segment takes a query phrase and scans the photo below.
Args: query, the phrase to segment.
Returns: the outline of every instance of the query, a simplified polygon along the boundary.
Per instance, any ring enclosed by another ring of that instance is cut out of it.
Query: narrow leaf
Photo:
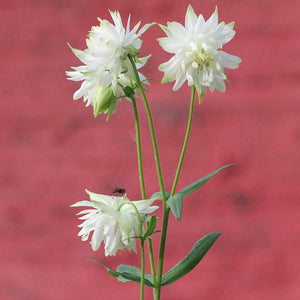
[[[178,192],[176,193],[178,194],[180,193],[184,197],[189,195],[198,189],[202,186],[211,178],[222,170],[234,164],[229,164],[227,165],[222,167],[200,179],[193,183],[187,186]]]
[[[158,200],[162,200],[162,193],[160,192],[156,192],[150,197],[153,198],[157,198]],[[168,199],[170,197],[170,193],[169,192],[165,192],[166,199]]]
[[[122,282],[126,282],[131,281],[139,283],[141,282],[141,269],[130,265],[126,265],[122,264],[117,267],[117,273],[121,275],[118,278],[118,280]],[[145,285],[152,287],[154,287],[152,279],[152,276],[149,274],[145,273],[144,281]]]
[[[201,260],[220,235],[222,233],[216,232],[215,233],[211,233],[205,236],[198,241],[194,246],[187,256],[166,273],[162,276],[162,280],[161,285],[167,285],[172,283],[179,279],[191,271]]]
[[[140,283],[141,279],[141,269],[138,268],[133,266],[127,265],[120,265],[118,266],[116,271],[115,271],[109,267],[102,263],[96,260],[92,259],[88,259],[88,261],[92,261],[104,267],[111,276],[116,277],[117,277],[119,281],[124,282],[132,281],[135,282]],[[145,285],[147,285],[151,287],[154,287],[152,279],[152,276],[149,274],[145,274]]]
[[[120,274],[104,264],[96,260],[92,259],[88,259],[88,261],[92,261],[95,262],[100,265],[104,267],[110,275],[114,277],[118,277]]]
[[[178,221],[181,221],[181,218],[183,206],[183,195],[179,193],[178,193],[173,196],[170,197],[167,202],[170,207],[171,210],[173,214]]]

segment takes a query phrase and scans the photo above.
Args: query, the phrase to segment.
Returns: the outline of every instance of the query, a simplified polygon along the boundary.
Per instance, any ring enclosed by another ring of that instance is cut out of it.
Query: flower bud
[[[98,86],[94,94],[93,100],[94,116],[96,117],[100,114],[109,111],[111,106],[115,106],[116,98],[116,97],[113,93],[112,89],[108,87],[102,86]]]

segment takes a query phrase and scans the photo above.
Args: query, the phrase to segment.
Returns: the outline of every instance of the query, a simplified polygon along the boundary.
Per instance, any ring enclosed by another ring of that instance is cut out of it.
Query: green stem
[[[157,280],[157,288],[155,296],[155,300],[159,300],[160,298],[160,292],[161,288],[160,286],[162,274],[163,260],[164,256],[164,252],[166,240],[168,221],[170,210],[168,206],[164,211],[164,215],[162,231],[160,250],[160,256],[158,269]],[[186,134],[183,146],[174,181],[171,193],[171,196],[174,195],[182,165],[187,145],[189,137],[192,121],[194,103],[195,95],[195,87],[193,87],[192,92],[190,106],[189,118],[187,127]]]
[[[141,284],[140,291],[140,300],[143,300],[144,298],[144,287],[145,267],[145,258],[144,243],[145,239],[143,237],[143,226],[142,224],[140,215],[134,203],[129,200],[121,203],[117,209],[118,212],[122,206],[126,204],[128,204],[132,206],[135,212],[139,225],[139,233],[141,245],[141,279],[140,286]]]
[[[143,171],[142,156],[141,145],[140,130],[138,114],[137,108],[136,101],[134,96],[131,97],[132,102],[135,120],[136,135],[137,153],[138,159],[139,175],[141,190],[142,195],[142,199],[146,199],[145,185]],[[155,266],[154,261],[153,251],[152,242],[150,238],[147,239],[148,242],[149,256],[152,275],[153,279],[153,283],[155,284],[156,280]]]
[[[141,147],[140,130],[139,121],[135,97],[133,97],[135,96],[131,97],[133,108],[135,120],[136,138],[137,152],[138,160],[139,176],[141,189],[142,199],[146,199],[146,195],[144,177],[143,173],[142,154]]]
[[[171,192],[171,196],[174,195],[175,191],[178,181],[182,165],[186,150],[189,137],[191,128],[193,112],[195,95],[195,86],[193,86],[192,91],[191,99],[190,104],[189,116],[187,128],[185,137],[183,145],[181,154],[178,165]]]
[[[140,296],[140,300],[143,300],[144,298],[144,285],[145,269],[145,254],[144,239],[140,239],[141,243],[141,281]]]
[[[152,278],[154,286],[156,285],[156,275],[154,259],[152,243],[152,239],[149,237],[147,238],[149,254],[150,263]],[[149,223],[148,221],[146,225],[148,228]]]
[[[162,229],[161,239],[160,246],[157,275],[156,288],[155,292],[154,297],[155,300],[159,300],[160,298],[161,289],[161,285],[163,266],[164,256],[166,240],[168,223],[170,207],[166,205],[164,208],[163,224]]]
[[[155,133],[152,118],[150,109],[145,94],[144,89],[140,80],[136,66],[134,60],[131,56],[132,55],[128,55],[128,57],[133,68],[138,87],[139,87],[140,91],[146,110],[150,129],[151,137],[153,145],[155,157],[156,165],[158,176],[159,183],[162,196],[164,203],[165,206],[166,204],[166,200],[165,191],[162,174],[159,157],[158,150]]]
[[[159,257],[157,274],[157,278],[155,290],[155,299],[159,299],[160,297],[161,284],[163,265],[165,246],[167,229],[169,212],[169,208],[167,202],[163,180],[160,163],[157,145],[154,129],[151,113],[145,94],[142,84],[140,80],[136,66],[134,60],[129,54],[128,57],[133,68],[138,87],[139,87],[142,98],[146,109],[150,130],[154,151],[157,171],[159,183],[163,201],[164,211],[163,227],[162,230],[161,241]]]

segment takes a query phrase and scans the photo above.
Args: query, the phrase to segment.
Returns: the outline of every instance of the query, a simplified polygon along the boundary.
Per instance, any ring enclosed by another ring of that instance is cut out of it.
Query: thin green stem
[[[141,245],[141,273],[140,292],[140,300],[143,300],[144,298],[144,288],[145,268],[145,257],[144,244],[145,240],[143,237],[144,232],[143,231],[143,225],[141,219],[141,217],[134,203],[129,200],[121,203],[118,208],[117,211],[119,211],[122,206],[126,204],[128,204],[132,206],[135,212],[139,225],[139,233]]]
[[[188,125],[187,127],[185,139],[184,141],[182,150],[177,169],[171,193],[171,195],[174,195],[175,191],[178,181],[186,149],[189,137],[192,121],[194,103],[195,95],[195,87],[193,87],[192,92],[190,106]],[[170,209],[168,208],[164,210],[164,215],[162,233],[160,249],[160,256],[158,269],[157,282],[159,285],[159,287],[157,283],[157,288],[155,296],[155,300],[159,300],[160,298],[160,287],[162,272],[158,271],[162,270],[163,264],[164,251],[165,247],[167,231],[168,221]]]
[[[148,237],[147,239],[148,245],[149,257],[151,270],[152,278],[154,286],[156,285],[156,276],[155,265],[153,252],[152,241],[151,237]],[[146,228],[148,228],[149,224],[149,222],[146,223]]]
[[[191,127],[193,112],[194,103],[195,95],[195,87],[193,87],[192,92],[190,107],[189,117],[188,124],[181,154],[176,173],[171,193],[171,196],[174,195],[175,191],[178,181],[185,153],[189,137]],[[162,265],[160,266],[159,264],[158,270],[162,270],[163,258],[165,246],[167,230],[168,221],[170,209],[168,207],[164,212],[164,216],[162,232],[161,243],[161,251],[162,259],[158,261]],[[157,285],[156,295],[155,296],[155,300],[159,300],[160,298],[160,286]],[[161,273],[158,273],[157,278],[157,282],[161,284],[161,278],[158,276],[161,276]]]
[[[140,285],[141,283],[140,294],[140,300],[143,300],[144,298],[144,285],[145,269],[145,254],[144,239],[140,239],[141,245],[141,280]]]
[[[141,145],[140,130],[138,114],[137,107],[134,95],[133,97],[131,97],[133,108],[135,120],[136,138],[137,151],[138,163],[139,173],[140,185],[141,189],[142,199],[146,199],[146,195],[144,178],[143,171],[142,156]]]
[[[128,56],[134,72],[137,84],[140,90],[141,95],[146,109],[150,130],[154,150],[157,172],[163,202],[164,210],[164,215],[162,232],[159,256],[157,275],[156,285],[154,293],[155,295],[155,299],[159,299],[160,297],[161,284],[163,265],[165,246],[167,229],[169,212],[169,208],[167,202],[163,180],[159,157],[157,144],[155,134],[151,113],[145,94],[142,84],[140,80],[136,66],[134,60],[129,54]]]
[[[157,145],[155,133],[152,118],[151,113],[145,93],[140,79],[138,73],[134,60],[131,56],[132,55],[128,55],[128,57],[133,68],[138,87],[139,87],[140,91],[146,110],[150,129],[151,137],[153,145],[155,157],[157,171],[160,188],[162,195],[164,205],[166,205],[166,200],[165,191],[162,174]]]
[[[191,99],[190,104],[189,116],[187,128],[185,137],[183,145],[181,154],[178,165],[171,192],[171,196],[174,195],[178,181],[182,165],[186,150],[191,128],[193,113],[194,104],[195,96],[195,86],[193,86],[192,91]]]
[[[164,209],[163,223],[161,237],[160,249],[159,256],[157,274],[156,288],[155,292],[154,297],[155,300],[159,300],[160,298],[161,289],[161,285],[163,266],[164,256],[166,240],[168,223],[169,216],[169,212],[170,210],[169,206],[165,206]]]
[[[136,136],[137,151],[138,159],[139,175],[141,190],[142,195],[142,199],[146,199],[145,185],[143,171],[142,156],[141,145],[140,130],[138,114],[137,108],[136,101],[134,96],[131,97],[132,102],[135,120]],[[148,242],[149,256],[152,275],[153,279],[153,283],[155,284],[156,280],[155,266],[154,261],[153,250],[151,238],[146,239]]]

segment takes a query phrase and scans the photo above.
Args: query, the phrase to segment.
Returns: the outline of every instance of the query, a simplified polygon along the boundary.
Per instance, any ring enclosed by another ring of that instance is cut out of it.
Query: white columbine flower
[[[163,83],[176,80],[173,90],[178,90],[186,80],[189,86],[195,86],[201,100],[208,86],[212,92],[215,88],[225,93],[225,85],[224,80],[227,79],[224,68],[236,69],[241,61],[239,57],[231,55],[220,50],[224,44],[228,42],[234,37],[235,33],[233,29],[234,23],[226,24],[222,22],[218,24],[218,13],[217,9],[206,22],[201,14],[197,17],[191,5],[189,5],[185,19],[185,27],[177,22],[168,22],[167,27],[161,25],[161,27],[168,37],[158,39],[159,43],[165,51],[175,54],[169,61],[160,65],[159,70],[164,72]]]
[[[136,239],[134,238],[135,234],[139,234],[139,223],[133,206],[127,203],[121,205],[121,203],[130,201],[126,195],[120,197],[97,194],[86,190],[90,197],[90,201],[86,200],[77,202],[71,206],[76,207],[85,206],[89,208],[80,212],[79,215],[84,215],[78,218],[85,221],[78,227],[82,228],[78,234],[82,239],[82,241],[86,241],[89,237],[90,233],[93,231],[91,242],[92,248],[94,251],[98,250],[103,240],[104,241],[105,247],[105,256],[112,255],[116,255],[117,250],[124,249],[124,245],[129,251],[133,250],[136,251]],[[132,201],[140,215],[149,214],[156,210],[158,206],[151,206],[156,199],[155,198],[147,200]]]
[[[114,22],[114,25],[106,20],[98,19],[100,22],[100,26],[93,26],[86,41],[87,49],[82,51],[70,47],[74,53],[84,65],[71,68],[75,71],[67,71],[68,79],[75,81],[83,81],[80,88],[74,94],[73,99],[76,100],[82,97],[87,102],[87,106],[98,100],[93,98],[98,87],[109,87],[117,98],[113,99],[111,107],[107,108],[105,112],[109,115],[114,112],[120,99],[124,95],[122,87],[129,86],[134,89],[136,88],[134,74],[128,58],[129,53],[136,61],[137,69],[141,68],[147,61],[150,56],[142,58],[137,58],[142,42],[140,37],[152,24],[147,24],[138,31],[140,22],[136,24],[132,30],[130,30],[130,16],[129,16],[126,29],[123,26],[121,17],[118,11],[113,12],[109,11]],[[141,74],[139,74],[142,82],[147,82],[145,77]]]

